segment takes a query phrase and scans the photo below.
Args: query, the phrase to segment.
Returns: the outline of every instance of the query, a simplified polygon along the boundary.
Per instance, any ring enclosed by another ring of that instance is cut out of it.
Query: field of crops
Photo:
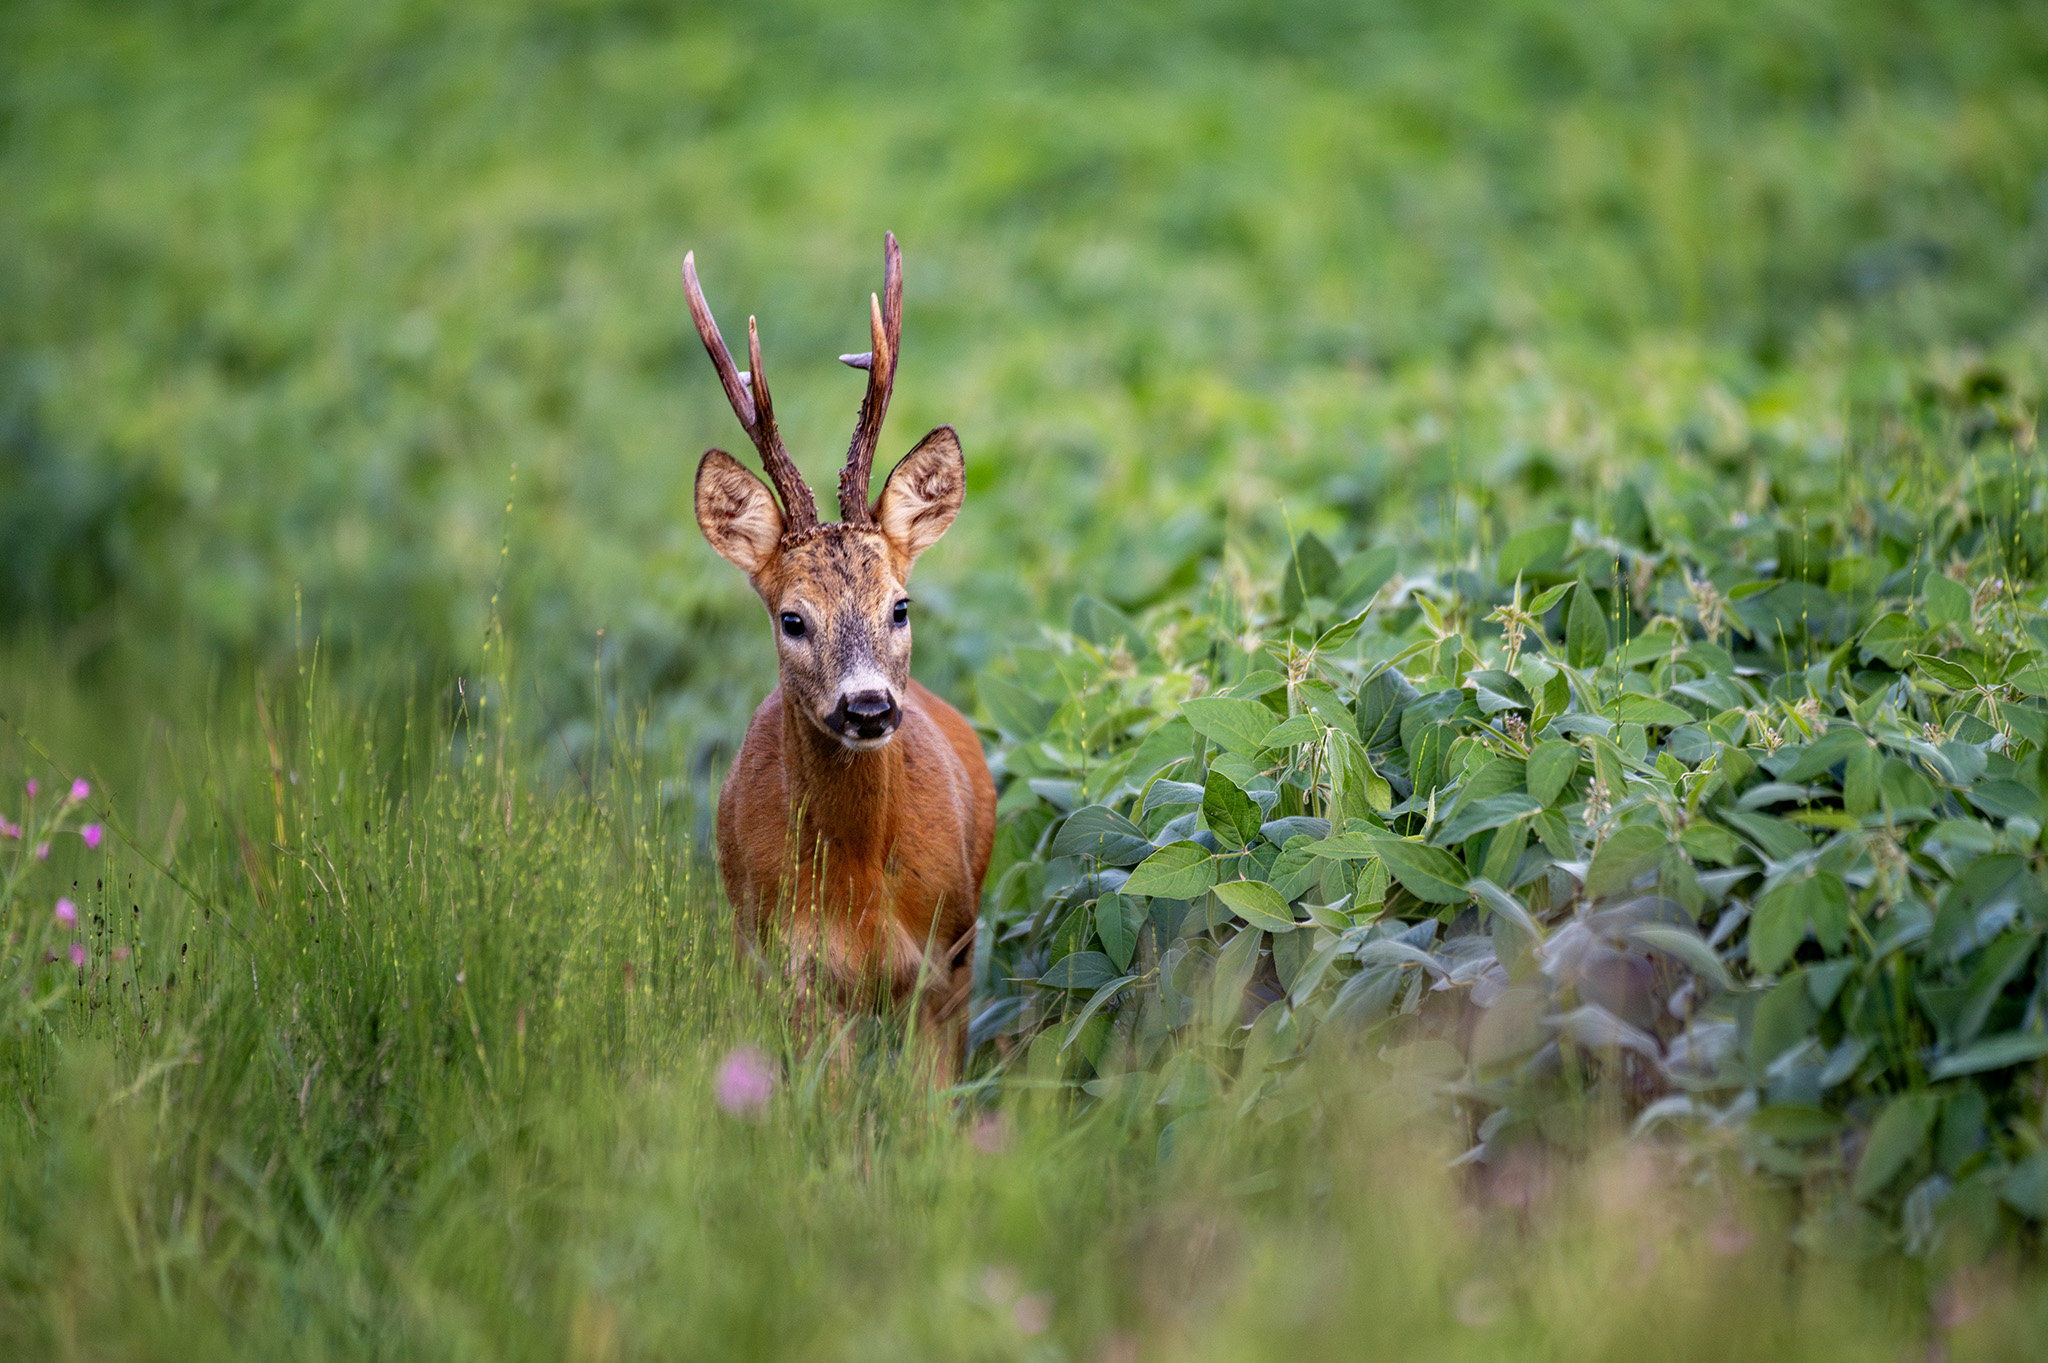
[[[1352,4],[713,6],[616,3],[22,4],[0,11],[0,1215],[0,1345],[11,1357],[643,1358],[2016,1357],[2048,1322],[2039,1249],[2048,1203],[2048,467],[2037,448],[2048,373],[2048,16],[2015,4]],[[1002,818],[982,907],[969,1078],[929,1092],[903,1019],[878,1017],[835,1046],[736,956],[706,841],[719,778],[776,662],[759,602],[692,524],[689,480],[704,447],[745,448],[682,306],[687,248],[729,333],[757,313],[784,432],[826,494],[860,391],[833,355],[863,346],[885,227],[906,247],[905,343],[883,458],[948,420],[967,447],[967,509],[917,569],[917,674],[983,728]]]

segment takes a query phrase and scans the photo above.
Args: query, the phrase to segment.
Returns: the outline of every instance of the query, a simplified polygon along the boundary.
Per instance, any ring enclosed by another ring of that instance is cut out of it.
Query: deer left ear
[[[874,511],[874,519],[900,558],[906,576],[911,562],[938,540],[954,520],[964,501],[964,457],[956,434],[951,426],[940,426],[929,433],[890,473]]]

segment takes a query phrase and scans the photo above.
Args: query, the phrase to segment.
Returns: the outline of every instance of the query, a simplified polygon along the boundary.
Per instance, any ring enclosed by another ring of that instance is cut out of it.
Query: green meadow
[[[2048,476],[2037,445],[2048,366],[2048,15],[2026,3],[964,4],[18,3],[0,14],[0,1349],[18,1358],[1439,1358],[2016,1357],[2048,1322],[2039,1247],[2048,1212]],[[967,449],[967,507],[915,578],[916,674],[982,727],[1003,813],[983,903],[969,1078],[931,1092],[900,1017],[829,1039],[736,949],[707,841],[719,779],[776,665],[760,603],[694,526],[689,481],[707,446],[746,449],[683,307],[686,249],[730,338],[755,313],[785,435],[814,487],[829,491],[854,415],[884,229],[905,246],[905,336],[884,459],[949,421]]]

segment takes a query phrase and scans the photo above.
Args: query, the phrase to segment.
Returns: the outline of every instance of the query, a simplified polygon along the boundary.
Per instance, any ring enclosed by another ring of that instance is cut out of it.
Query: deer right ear
[[[700,528],[715,551],[753,577],[775,556],[784,531],[784,519],[767,487],[728,453],[714,448],[704,455],[695,478],[695,512]]]
[[[900,573],[907,579],[910,564],[943,535],[961,509],[965,493],[964,457],[952,426],[940,426],[931,431],[890,473],[873,514],[899,558]]]

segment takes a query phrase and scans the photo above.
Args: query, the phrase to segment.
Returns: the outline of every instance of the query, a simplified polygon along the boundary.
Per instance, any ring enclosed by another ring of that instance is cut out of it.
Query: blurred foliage
[[[685,319],[676,272],[694,245],[715,307],[762,316],[785,429],[814,480],[825,483],[860,390],[828,357],[859,342],[885,225],[908,247],[906,351],[890,442],[950,419],[967,441],[968,513],[924,569],[922,672],[952,691],[1032,618],[1059,619],[1077,590],[1135,609],[1198,585],[1232,545],[1260,566],[1285,553],[1289,522],[1339,547],[1383,539],[1451,558],[1553,514],[1600,517],[1626,471],[1651,460],[1659,483],[1744,480],[1757,453],[1785,446],[1825,457],[1888,426],[1919,380],[1957,377],[1974,348],[2023,378],[2039,369],[2048,260],[2048,21],[2030,4],[1295,4],[662,6],[642,3],[87,4],[21,0],[0,19],[0,613],[69,634],[80,657],[123,644],[148,661],[168,637],[276,665],[316,631],[342,675],[404,656],[434,682],[475,666],[495,583],[528,673],[578,750],[606,694],[706,739],[732,734],[772,657],[745,586],[713,560],[689,521],[687,485],[698,453],[737,436]]]
[[[1434,1056],[1437,1096],[1471,1133],[1465,1159],[1498,1171],[1535,1148],[1582,1149],[1624,1117],[1641,1133],[1669,1124],[1692,1159],[1724,1158],[1804,1191],[1806,1248],[1867,1255],[1886,1240],[1924,1257],[1950,1236],[1983,1252],[2048,1219],[2040,1061],[2048,1057],[2048,767],[2048,501],[2030,416],[1938,483],[1894,467],[1865,468],[1883,493],[1845,501],[1828,517],[1745,514],[1695,494],[1680,517],[1617,514],[1612,534],[1583,520],[1529,528],[1471,567],[1398,566],[1385,548],[1341,559],[1312,535],[1299,540],[1278,592],[1162,609],[1145,627],[1085,596],[1071,623],[982,683],[1004,783],[974,1036],[1042,1085],[1074,1084],[1085,1102],[1153,1104],[1183,1115],[1279,1122],[1321,1109],[1324,1078],[1305,1062],[1328,1032]]]

